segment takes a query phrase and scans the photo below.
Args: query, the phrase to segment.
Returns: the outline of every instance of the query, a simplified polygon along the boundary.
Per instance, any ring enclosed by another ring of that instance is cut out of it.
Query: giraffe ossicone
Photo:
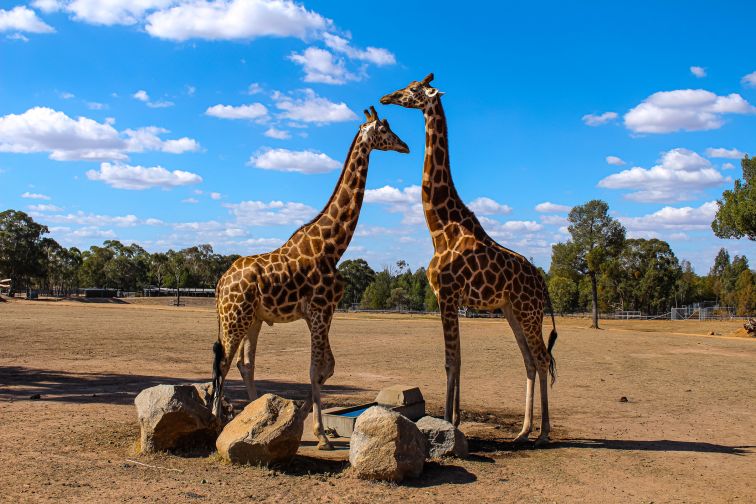
[[[302,226],[280,247],[272,252],[239,258],[220,279],[216,288],[216,303],[219,327],[218,341],[214,344],[213,383],[213,413],[218,416],[224,381],[234,358],[239,353],[238,366],[251,401],[257,396],[254,384],[254,369],[257,340],[263,322],[271,325],[305,319],[311,334],[311,355],[310,374],[313,408],[313,426],[321,449],[332,448],[324,432],[321,415],[320,387],[333,374],[335,363],[328,339],[332,316],[343,295],[344,287],[336,266],[349,244],[357,224],[364,195],[370,153],[373,149],[409,153],[409,148],[391,129],[387,121],[379,119],[374,107],[365,112],[366,119],[355,136],[348,153],[339,179],[329,200],[321,212],[310,222]]]
[[[550,373],[553,382],[555,375],[555,362],[551,353],[557,337],[552,309],[552,329],[547,345],[543,342],[542,327],[545,303],[550,303],[545,281],[535,266],[523,256],[499,244],[488,235],[472,211],[463,203],[454,186],[450,168],[446,118],[441,101],[442,93],[430,85],[434,77],[432,73],[423,79],[382,97],[379,102],[422,110],[424,116],[426,139],[421,192],[423,209],[434,247],[434,255],[427,269],[429,282],[438,299],[445,340],[445,363],[447,378],[445,418],[458,426],[460,419],[460,374],[461,364],[458,310],[463,306],[487,310],[501,309],[513,330],[525,364],[526,372],[526,403],[523,427],[515,441],[526,440],[532,429],[534,382],[538,373],[541,402],[541,431],[537,443],[547,442],[550,430],[547,377]]]

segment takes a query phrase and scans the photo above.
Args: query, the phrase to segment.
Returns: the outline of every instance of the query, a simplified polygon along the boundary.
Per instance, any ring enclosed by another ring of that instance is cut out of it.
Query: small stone
[[[304,427],[304,422],[309,412],[310,402],[289,400],[272,394],[265,394],[245,407],[240,414],[227,424],[216,441],[216,448],[221,456],[232,463],[241,464],[266,465],[289,462],[298,450]]]
[[[451,423],[447,421],[429,416],[425,416],[418,421],[416,425],[424,435],[427,441],[426,446],[427,448],[426,457],[432,458],[452,456],[461,457],[467,456],[468,452],[468,444],[466,438],[462,432]]]
[[[30,400],[39,400],[41,399],[41,395],[39,394],[34,394],[29,397]]]
[[[622,396],[619,400],[619,402],[624,403],[630,402],[626,396]]]
[[[351,439],[349,460],[357,476],[363,479],[399,482],[408,477],[418,477],[422,473],[426,454],[426,442],[425,437],[411,420],[395,412],[379,406],[373,406],[358,417]]]

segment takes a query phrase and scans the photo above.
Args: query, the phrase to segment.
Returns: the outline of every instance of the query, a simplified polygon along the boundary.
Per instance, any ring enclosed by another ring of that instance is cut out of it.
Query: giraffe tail
[[[213,385],[212,400],[214,413],[218,413],[220,404],[222,381],[222,362],[224,358],[224,349],[220,339],[220,333],[221,329],[220,322],[220,316],[218,316],[218,339],[213,345],[213,355],[214,353],[213,364],[212,381]]]
[[[556,380],[556,363],[552,353],[552,350],[556,342],[558,336],[556,328],[554,313],[552,304],[548,290],[546,287],[545,292],[546,300],[548,304],[548,308],[551,316],[553,327],[548,339],[547,350],[550,358],[549,369],[549,373],[551,377],[551,385],[553,386]]]

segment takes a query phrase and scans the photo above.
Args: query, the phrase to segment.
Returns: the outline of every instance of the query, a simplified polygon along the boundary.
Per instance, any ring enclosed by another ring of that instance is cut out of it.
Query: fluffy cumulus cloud
[[[611,189],[629,189],[634,191],[626,195],[627,199],[643,202],[657,202],[682,201],[695,198],[704,189],[718,186],[727,180],[709,161],[698,154],[687,149],[677,148],[663,154],[658,164],[648,169],[640,167],[634,167],[611,175],[603,179],[598,183],[599,187]]]
[[[179,41],[191,39],[220,40],[248,40],[265,36],[307,38],[329,28],[333,23],[319,14],[289,0],[220,0],[214,1],[197,0],[189,2],[182,2],[172,7],[156,11],[146,17],[146,32],[155,37]]]
[[[281,130],[274,127],[270,127],[263,133],[267,137],[282,140],[292,138],[289,132],[285,130]]]
[[[709,230],[711,223],[715,216],[718,206],[716,200],[704,203],[698,207],[675,207],[667,206],[651,214],[638,217],[620,217],[619,219],[628,230],[632,232],[657,231],[664,230],[684,231]]]
[[[158,127],[149,127],[119,131],[114,128],[111,121],[101,123],[85,117],[71,118],[64,113],[45,107],[35,107],[21,114],[10,114],[0,117],[0,152],[26,153],[49,152],[51,159],[62,161],[73,160],[107,161],[128,159],[128,152],[140,152],[149,150],[176,153],[199,150],[200,146],[195,140],[185,137],[173,140],[163,140],[159,136],[169,131]]]
[[[616,112],[610,112],[612,111],[599,114],[587,114],[582,117],[583,122],[587,125],[593,127],[602,125],[613,121],[617,119],[618,115]]]
[[[8,10],[0,9],[0,32],[5,32],[10,31],[32,33],[51,33],[55,31],[52,27],[43,22],[34,11],[25,6],[20,5]]]
[[[51,197],[43,194],[38,193],[24,192],[21,196],[21,197],[26,199],[45,200],[51,200]]]
[[[506,215],[512,212],[512,208],[508,205],[499,203],[492,199],[487,197],[479,197],[472,201],[468,206],[471,210],[477,214],[484,215]]]
[[[329,33],[324,33],[323,37],[325,45],[336,52],[344,54],[351,59],[363,61],[380,66],[396,64],[396,59],[393,53],[383,48],[369,47],[363,50],[351,46],[348,39]]]
[[[370,204],[381,204],[386,206],[390,213],[402,213],[402,224],[415,225],[424,222],[424,217],[421,198],[421,187],[417,185],[412,185],[401,189],[387,185],[377,189],[369,189],[365,191],[364,202]]]
[[[144,90],[139,90],[133,94],[132,98],[145,103],[148,107],[153,108],[168,108],[174,106],[173,102],[166,100],[162,100],[152,101],[148,93]]]
[[[360,76],[347,70],[345,60],[336,56],[329,51],[316,47],[308,47],[302,53],[293,52],[289,57],[290,60],[300,65],[305,73],[304,82],[332,84],[343,84],[349,81],[359,80]]]
[[[624,117],[625,126],[633,132],[642,133],[668,133],[681,130],[692,131],[719,129],[724,123],[724,114],[751,114],[756,113],[756,109],[736,92],[726,96],[719,96],[709,91],[701,89],[686,89],[654,93],[637,106],[626,113]]]
[[[99,170],[89,170],[86,174],[89,179],[103,182],[115,188],[133,190],[142,190],[155,187],[168,188],[200,183],[202,179],[198,174],[180,170],[170,171],[160,166],[152,167],[135,166],[120,164],[102,163]]]
[[[64,214],[45,214],[43,222],[48,223],[75,225],[98,227],[106,226],[127,227],[132,227],[146,223],[132,214],[121,216],[111,216],[78,211],[79,212]]]
[[[734,148],[733,149],[721,148],[706,148],[706,155],[711,158],[742,159],[745,155],[745,153]]]
[[[91,24],[104,25],[131,25],[141,22],[146,13],[155,9],[165,8],[176,2],[176,0],[52,0],[35,0],[32,5],[46,12],[63,11],[69,13],[74,20]]]
[[[308,205],[302,203],[294,202],[270,201],[272,202],[254,201],[244,201],[239,203],[224,205],[236,219],[237,224],[246,226],[301,225],[313,218],[318,213],[315,209]]]
[[[705,68],[698,66],[690,66],[690,71],[695,77],[700,78],[706,77],[707,74]]]
[[[34,205],[29,205],[28,208],[31,212],[36,212],[40,213],[49,212],[59,212],[63,210],[63,208],[57,206],[52,204],[38,204]]]
[[[303,123],[325,124],[329,123],[351,121],[359,118],[344,102],[334,102],[319,96],[311,89],[305,89],[292,96],[276,92],[273,96],[276,108],[280,110],[279,117]]]
[[[296,172],[308,174],[328,172],[339,168],[342,164],[323,153],[310,150],[296,151],[282,149],[267,149],[251,157],[248,164],[261,169],[288,172]]]
[[[619,166],[627,164],[624,160],[619,157],[615,156],[608,156],[604,159],[606,159],[607,164],[612,165]]]
[[[565,205],[556,204],[551,202],[543,202],[536,205],[535,208],[536,211],[542,213],[560,213],[569,212],[572,207]]]
[[[743,77],[741,81],[744,85],[752,87],[756,87],[756,71],[753,72],[748,74]]]
[[[267,117],[268,111],[266,107],[260,103],[251,103],[251,104],[235,106],[218,104],[208,108],[205,113],[210,116],[226,119],[260,120]]]

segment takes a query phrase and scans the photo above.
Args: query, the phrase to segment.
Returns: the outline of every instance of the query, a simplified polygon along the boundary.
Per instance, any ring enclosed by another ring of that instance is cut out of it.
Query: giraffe
[[[311,355],[310,374],[313,408],[313,425],[320,449],[333,449],[322,428],[320,387],[333,374],[335,362],[328,338],[333,313],[343,295],[344,285],[335,267],[349,244],[357,224],[364,194],[370,153],[373,149],[409,153],[409,148],[391,129],[387,120],[380,120],[371,106],[369,112],[365,110],[366,122],[361,125],[350,147],[341,175],[329,200],[321,212],[310,222],[301,227],[279,248],[271,252],[237,259],[220,279],[216,288],[216,306],[218,314],[219,336],[214,346],[213,381],[213,413],[219,415],[223,384],[234,357],[239,349],[238,367],[244,381],[250,400],[255,400],[257,395],[254,383],[254,368],[257,339],[263,322],[270,325],[305,319],[311,334]]]
[[[536,441],[538,445],[548,442],[550,429],[548,406],[547,375],[551,374],[553,384],[555,377],[555,362],[551,353],[557,334],[552,310],[552,328],[547,347],[543,342],[542,327],[545,301],[551,306],[545,282],[536,267],[521,255],[495,242],[486,232],[472,211],[468,209],[457,193],[451,176],[445,114],[440,99],[443,93],[430,86],[434,74],[429,74],[424,80],[411,82],[408,86],[380,98],[381,104],[393,104],[422,110],[425,121],[426,140],[422,182],[422,197],[423,209],[434,247],[434,255],[427,270],[429,282],[439,302],[445,343],[445,366],[447,377],[445,419],[458,425],[460,420],[460,373],[461,363],[458,309],[463,306],[488,310],[501,309],[510,324],[522,354],[526,370],[526,400],[523,427],[514,442],[526,442],[532,429],[534,386],[536,371],[539,377],[541,404],[541,433]]]

